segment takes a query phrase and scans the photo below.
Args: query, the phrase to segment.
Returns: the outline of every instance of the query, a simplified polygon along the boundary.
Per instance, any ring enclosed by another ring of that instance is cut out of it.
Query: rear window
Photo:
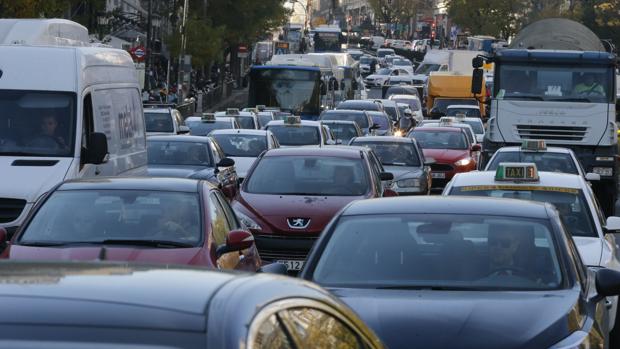
[[[204,136],[208,135],[212,131],[218,129],[233,129],[232,125],[230,121],[221,121],[216,120],[215,122],[201,122],[203,121],[187,123],[187,125],[190,129],[190,135]]]
[[[424,131],[420,129],[414,129],[409,135],[417,140],[418,144],[424,149],[467,149],[468,143],[466,138],[463,132],[439,131]]]
[[[275,125],[271,125],[266,128],[274,134],[280,145],[285,146],[319,145],[321,143],[320,139],[319,128],[314,126],[295,126]]]
[[[503,151],[501,152],[497,152],[488,165],[486,170],[495,171],[500,163],[505,162],[520,162],[535,163],[539,171],[556,172],[575,174],[579,174],[571,155],[564,153],[540,152],[525,152],[515,151],[513,152]]]
[[[171,115],[167,113],[153,113],[145,112],[144,114],[147,132],[157,132],[174,133],[174,127]]]
[[[321,118],[321,120],[337,120],[352,121],[356,122],[361,129],[366,129],[370,127],[367,116],[361,113],[325,113]]]

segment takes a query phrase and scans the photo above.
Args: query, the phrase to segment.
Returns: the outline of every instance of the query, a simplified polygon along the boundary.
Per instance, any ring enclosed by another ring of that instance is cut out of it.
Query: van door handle
[[[613,304],[610,298],[606,298],[605,303],[605,305],[607,309],[611,309],[613,305]]]

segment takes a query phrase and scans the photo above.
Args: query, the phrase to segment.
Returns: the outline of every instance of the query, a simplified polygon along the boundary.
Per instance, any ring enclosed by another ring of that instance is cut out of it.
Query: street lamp
[[[304,12],[304,28],[305,30],[308,26],[308,8],[307,3],[305,6],[301,0],[289,0],[289,4],[290,2],[293,6],[294,8],[295,4],[298,4],[303,8]]]

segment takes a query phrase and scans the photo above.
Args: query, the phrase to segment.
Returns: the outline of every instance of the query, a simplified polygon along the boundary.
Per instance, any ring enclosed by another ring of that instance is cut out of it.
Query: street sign
[[[136,46],[138,47],[131,48],[129,52],[130,52],[131,56],[137,61],[140,62],[144,60],[146,55],[146,49],[143,47],[145,46]]]
[[[287,54],[290,52],[289,47],[289,42],[276,42],[276,46],[275,53],[276,55]]]

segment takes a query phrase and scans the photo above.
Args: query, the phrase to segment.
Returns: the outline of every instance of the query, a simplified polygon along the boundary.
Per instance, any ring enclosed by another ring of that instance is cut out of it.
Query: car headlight
[[[259,224],[254,221],[253,219],[246,215],[237,211],[235,213],[240,221],[246,228],[256,230],[260,230],[262,229]]]
[[[394,132],[394,136],[398,137],[402,137],[403,136],[403,132],[400,130],[398,130]]]
[[[471,159],[467,158],[468,159],[462,159],[456,162],[455,161],[455,166],[460,167],[468,166],[471,162]]]
[[[548,349],[577,349],[586,348],[590,346],[586,344],[586,340],[589,334],[584,331],[575,331],[570,335]]]
[[[418,179],[403,179],[405,180],[400,180],[396,182],[398,187],[404,188],[409,187],[419,187],[420,185],[420,180]]]
[[[609,167],[593,167],[593,172],[602,176],[613,176],[613,168]]]

